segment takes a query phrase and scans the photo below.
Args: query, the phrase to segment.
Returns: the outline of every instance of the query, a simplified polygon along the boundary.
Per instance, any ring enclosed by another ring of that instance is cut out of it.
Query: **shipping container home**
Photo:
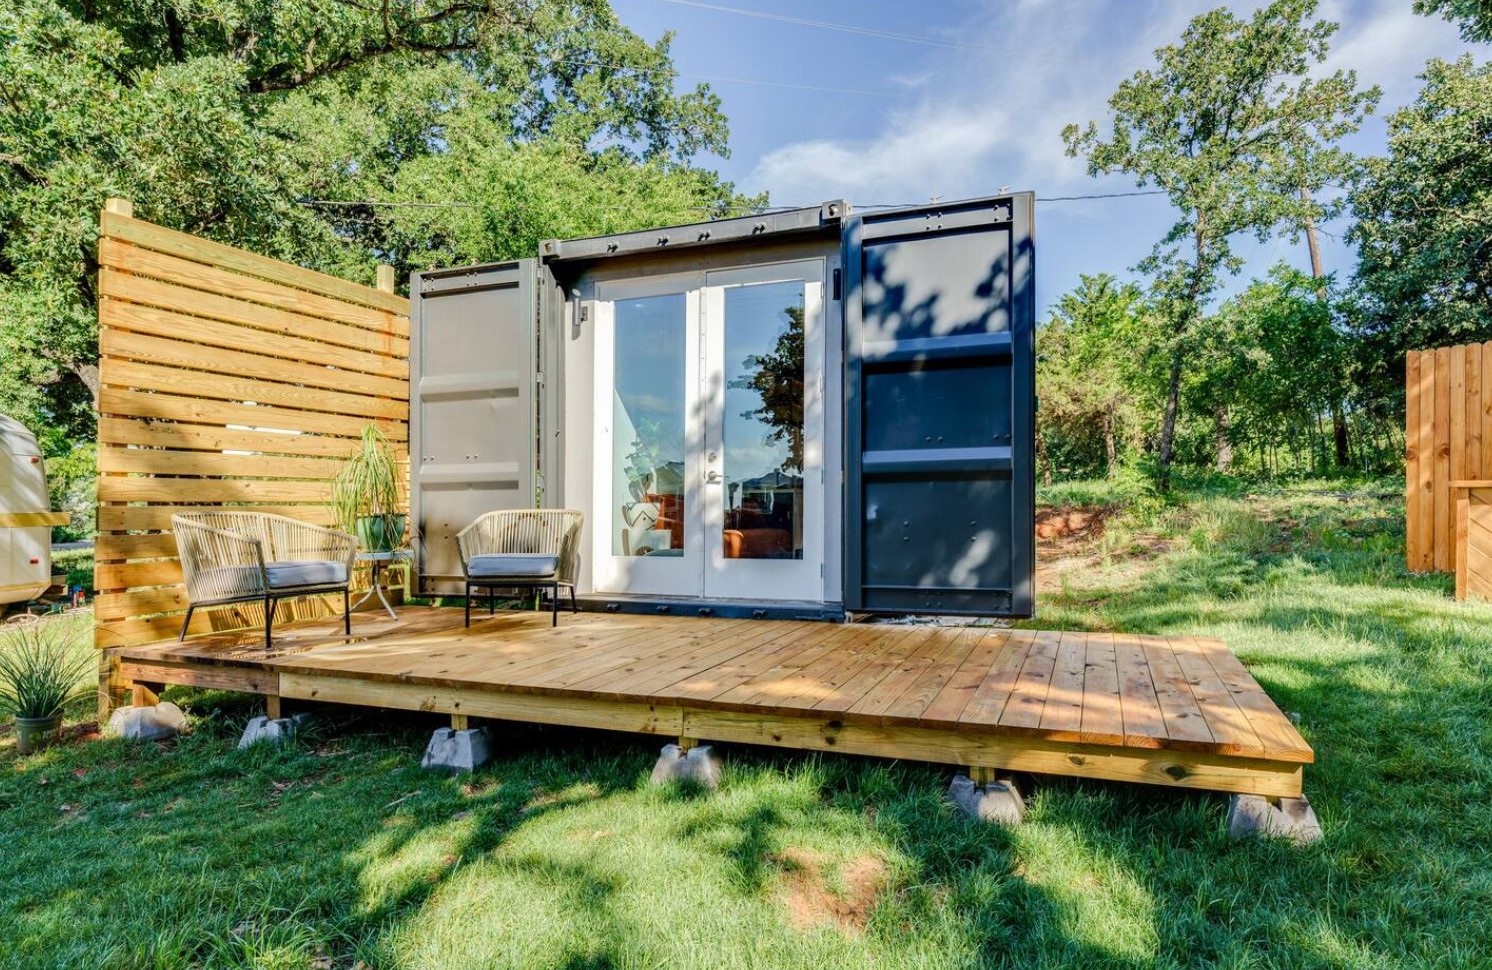
[[[0,613],[9,604],[24,603],[41,595],[51,584],[51,527],[68,523],[67,513],[51,512],[42,455],[35,436],[20,423],[0,414]]]
[[[534,259],[414,274],[411,283],[411,510],[419,529],[418,574],[426,595],[460,593],[461,573],[453,536],[482,511],[538,505],[579,509],[586,515],[579,592],[590,609],[840,619],[847,613],[914,613],[1027,616],[1033,613],[1034,309],[1033,195],[1022,193],[915,208],[854,212],[844,202],[613,236],[545,242]]]

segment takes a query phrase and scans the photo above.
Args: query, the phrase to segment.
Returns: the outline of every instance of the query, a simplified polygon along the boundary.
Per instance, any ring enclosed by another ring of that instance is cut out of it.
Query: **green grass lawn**
[[[233,750],[251,705],[232,695],[170,692],[194,714],[195,731],[175,743],[139,745],[94,738],[85,724],[55,750],[20,760],[8,735],[0,741],[0,967],[671,968],[1081,966],[1376,967],[1492,966],[1492,606],[1454,604],[1448,578],[1405,575],[1400,504],[1374,489],[1327,484],[1266,492],[1213,491],[1181,505],[1132,496],[1101,538],[1064,554],[1041,598],[1039,626],[1216,635],[1228,640],[1283,709],[1297,712],[1318,757],[1305,782],[1327,834],[1317,846],[1230,842],[1223,833],[1225,797],[1062,779],[1036,779],[1027,823],[1011,831],[964,822],[943,804],[944,768],[729,747],[722,790],[712,795],[647,787],[658,739],[506,726],[498,761],[473,777],[452,779],[423,774],[416,765],[435,718],[356,714],[323,718],[316,734],[285,749]],[[1056,500],[1103,495],[1097,486]]]

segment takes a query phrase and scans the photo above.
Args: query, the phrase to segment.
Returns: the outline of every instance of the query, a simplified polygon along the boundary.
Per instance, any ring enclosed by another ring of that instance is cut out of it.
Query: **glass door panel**
[[[817,262],[710,273],[706,284],[706,396],[713,404],[706,412],[705,509],[709,559],[705,582],[707,596],[815,600],[822,596],[823,502],[822,451],[822,270]]]
[[[607,284],[598,291],[596,378],[597,433],[595,490],[598,497],[594,548],[597,591],[697,597],[701,587],[700,514],[698,506],[698,291],[684,280]]]

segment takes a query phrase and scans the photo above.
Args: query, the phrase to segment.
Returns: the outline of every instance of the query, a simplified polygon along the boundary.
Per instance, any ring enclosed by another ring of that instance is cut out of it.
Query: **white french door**
[[[598,285],[597,292],[593,563],[596,591],[716,599],[818,600],[822,597],[825,547],[823,266],[819,260]]]

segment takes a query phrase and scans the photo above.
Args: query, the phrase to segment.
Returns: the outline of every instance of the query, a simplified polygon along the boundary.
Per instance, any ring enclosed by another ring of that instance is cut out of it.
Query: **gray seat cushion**
[[[300,587],[338,585],[348,583],[347,566],[344,561],[299,561],[295,562],[272,562],[266,564],[266,571],[271,589],[278,590]]]
[[[471,558],[468,564],[468,577],[472,579],[537,578],[554,576],[558,568],[558,556],[526,553],[482,554]]]

